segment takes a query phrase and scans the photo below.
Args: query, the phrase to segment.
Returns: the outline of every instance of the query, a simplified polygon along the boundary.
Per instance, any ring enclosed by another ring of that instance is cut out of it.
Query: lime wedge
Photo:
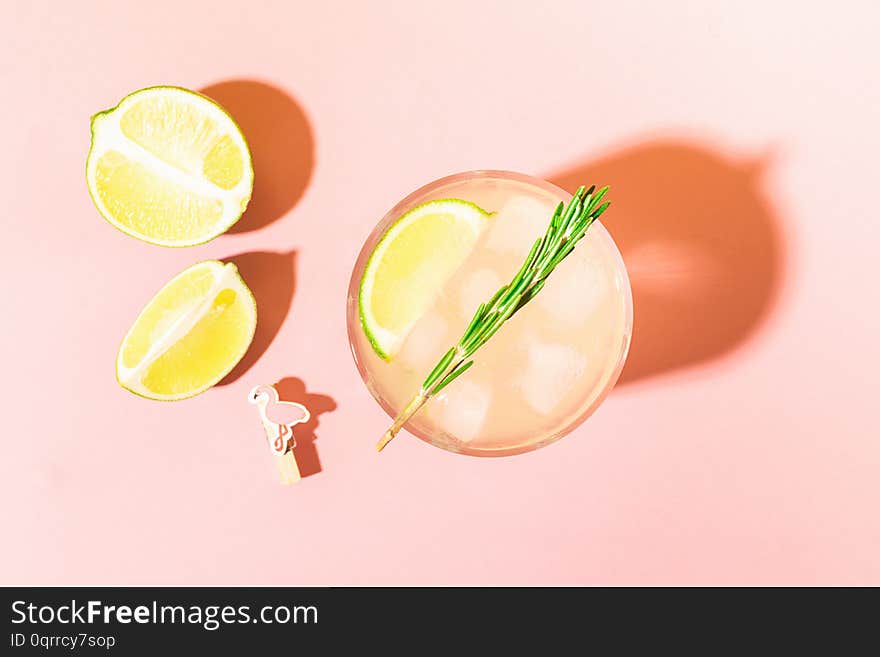
[[[121,386],[143,397],[166,401],[178,400],[194,396],[216,384],[238,363],[248,349],[255,332],[257,317],[254,297],[239,275],[234,264],[215,261],[206,261],[194,265],[177,275],[159,291],[142,311],[124,339],[117,357],[117,379]]]
[[[94,203],[103,217],[116,228],[138,239],[157,245],[179,247],[203,243],[224,232],[240,218],[251,196],[253,181],[251,156],[243,135],[233,120],[218,104],[204,96],[182,88],[165,86],[147,88],[128,95],[115,107],[95,115],[91,122],[91,144],[86,167],[87,184]]]
[[[424,203],[409,211],[389,227],[371,254],[361,279],[359,291],[359,307],[362,326],[376,353],[386,361],[396,355],[411,328],[428,309],[444,285],[465,260],[487,225],[489,213],[472,203],[459,199],[443,199]]]

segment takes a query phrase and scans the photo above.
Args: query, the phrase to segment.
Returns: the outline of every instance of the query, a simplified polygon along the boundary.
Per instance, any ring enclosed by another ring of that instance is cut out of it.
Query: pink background
[[[831,11],[800,2],[338,2],[4,2],[0,24],[3,222],[3,336],[0,583],[11,584],[880,584],[880,446],[876,422],[879,325],[876,284],[879,235],[876,152],[880,151],[877,13],[874,3],[836,3]],[[351,266],[374,223],[403,195],[441,175],[474,168],[512,168],[572,187],[582,180],[612,183],[614,204],[605,222],[621,246],[633,279],[636,321],[633,351],[622,381],[594,417],[561,442],[528,455],[496,460],[454,456],[404,436],[378,457],[372,446],[389,421],[359,380],[346,343],[344,299]],[[206,90],[238,116],[254,149],[257,179],[253,204],[235,231],[201,247],[174,251],[140,243],[106,225],[88,200],[84,179],[89,117],[137,88],[166,83]],[[138,398],[116,387],[113,371],[118,343],[142,306],[172,275],[200,259],[235,257],[259,299],[262,324],[254,347],[232,380],[190,401],[163,405]],[[308,477],[291,489],[278,485],[246,390],[255,383],[280,381],[287,397],[310,404],[320,420],[300,436]]]

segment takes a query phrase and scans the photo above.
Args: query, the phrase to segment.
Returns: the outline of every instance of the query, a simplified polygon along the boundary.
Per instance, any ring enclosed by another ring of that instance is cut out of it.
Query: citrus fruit
[[[250,153],[244,137],[231,117],[215,102],[195,92],[176,87],[162,86],[143,89],[127,96],[115,107],[94,115],[91,121],[91,145],[87,160],[86,172],[89,191],[98,210],[107,221],[120,230],[143,241],[163,246],[180,247],[203,243],[224,232],[237,221],[246,208],[252,192],[253,172]]]
[[[370,256],[360,283],[358,301],[362,326],[376,353],[388,361],[397,353],[411,328],[428,309],[444,285],[464,261],[487,226],[489,213],[472,203],[458,199],[443,199],[426,202],[407,212],[387,229]]]
[[[253,338],[257,322],[255,301],[251,292],[239,275],[235,264],[212,261],[199,262],[177,275],[159,291],[141,312],[125,337],[118,353],[116,368],[118,381],[124,388],[147,398],[161,400],[177,400],[194,396],[216,384],[236,365],[246,352]]]

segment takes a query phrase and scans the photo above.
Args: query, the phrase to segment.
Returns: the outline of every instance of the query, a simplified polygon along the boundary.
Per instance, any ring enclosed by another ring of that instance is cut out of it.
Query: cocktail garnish
[[[505,322],[539,293],[544,286],[547,278],[559,263],[569,255],[590,226],[609,207],[610,201],[601,202],[609,188],[606,186],[596,191],[595,186],[581,186],[566,206],[561,201],[557,206],[544,236],[536,240],[520,269],[510,282],[500,288],[490,300],[480,305],[458,343],[447,351],[426,378],[419,391],[398,414],[393,423],[377,444],[377,451],[381,451],[410,419],[429,399],[451,383],[475,363],[471,358],[476,351],[492,337]]]

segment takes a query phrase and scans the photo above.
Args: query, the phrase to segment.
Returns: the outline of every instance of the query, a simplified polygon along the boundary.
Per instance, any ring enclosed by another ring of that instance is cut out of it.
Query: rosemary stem
[[[439,374],[432,385],[427,388],[423,386],[419,391],[403,408],[395,418],[391,426],[383,435],[376,445],[377,452],[381,452],[387,444],[396,437],[399,432],[414,414],[432,397],[446,377],[457,369],[465,360],[456,349],[454,355],[458,357],[453,359]]]
[[[377,451],[381,452],[388,443],[395,438],[398,433],[409,420],[424,404],[429,399],[430,395],[424,390],[420,390],[418,394],[414,396],[398,414],[391,426],[382,437],[376,446]]]
[[[400,412],[377,444],[377,451],[381,451],[398,433],[409,420],[431,397],[468,370],[473,364],[472,355],[495,334],[509,318],[537,295],[544,286],[546,279],[558,264],[569,255],[589,227],[608,208],[608,201],[598,205],[608,191],[607,186],[596,191],[595,186],[580,186],[566,207],[562,202],[556,207],[544,235],[535,241],[527,257],[509,284],[501,287],[489,301],[479,306],[459,341],[443,355],[423,383],[419,391]]]

